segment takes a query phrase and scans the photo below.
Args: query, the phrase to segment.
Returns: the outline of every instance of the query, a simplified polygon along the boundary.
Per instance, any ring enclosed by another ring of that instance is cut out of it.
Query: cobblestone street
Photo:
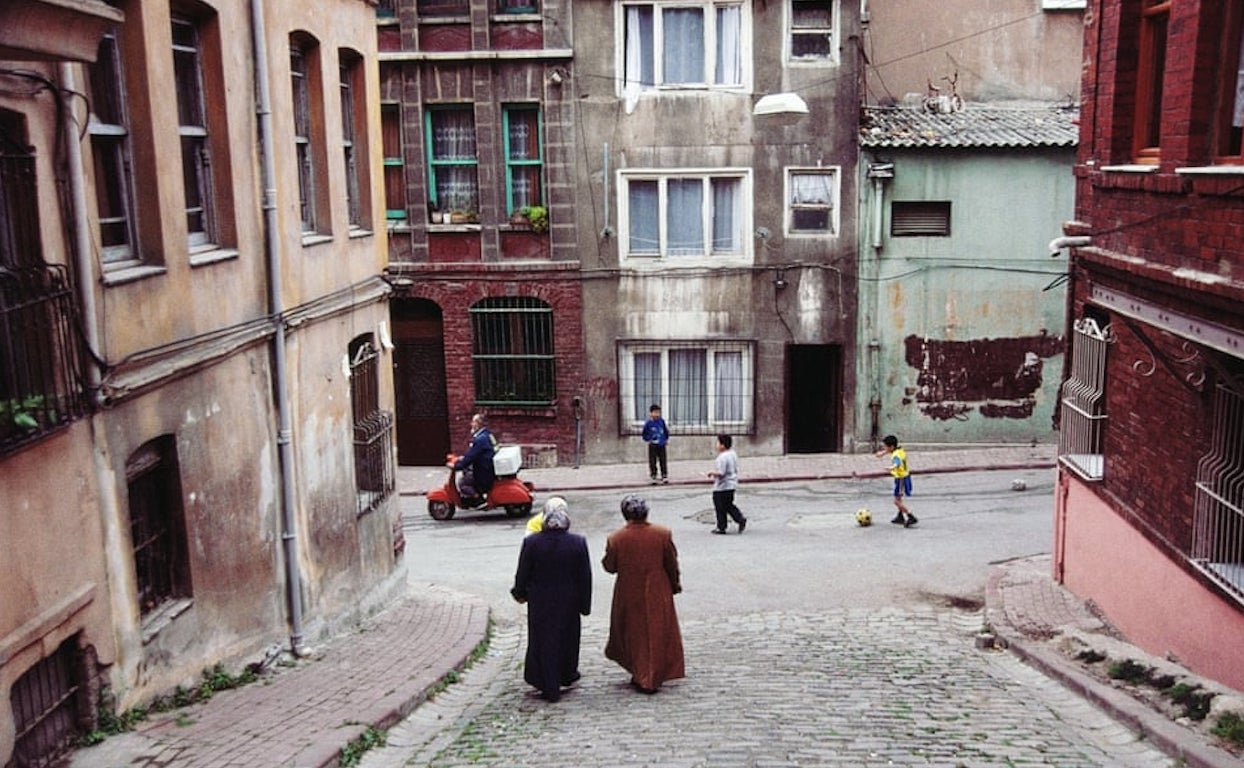
[[[627,674],[602,656],[606,620],[596,615],[585,620],[581,682],[557,704],[545,704],[522,681],[523,626],[505,619],[495,628],[490,654],[453,685],[390,732],[388,746],[365,755],[361,768],[489,766],[631,766],[757,768],[785,766],[1112,766],[1136,768],[1177,764],[1101,712],[1006,652],[975,649],[974,637],[982,625],[981,613],[932,608],[809,613],[765,613],[683,622],[689,676],[648,697],[630,689]]]

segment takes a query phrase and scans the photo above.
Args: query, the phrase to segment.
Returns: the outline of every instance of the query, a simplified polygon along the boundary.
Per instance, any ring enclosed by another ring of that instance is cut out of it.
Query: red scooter
[[[488,510],[503,507],[508,517],[524,517],[530,515],[532,508],[534,485],[529,482],[518,480],[518,463],[513,463],[511,472],[503,474],[499,472],[491,489],[483,497],[462,498],[456,480],[457,470],[450,469],[447,482],[442,488],[430,490],[427,494],[429,516],[437,520],[450,520],[459,508]],[[459,459],[457,455],[449,454],[446,461],[453,463]],[[499,469],[502,462],[494,460],[494,465]]]

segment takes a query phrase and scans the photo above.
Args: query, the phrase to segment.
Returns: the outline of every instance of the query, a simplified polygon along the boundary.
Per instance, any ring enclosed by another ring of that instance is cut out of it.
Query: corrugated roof
[[[1078,143],[1078,108],[1062,106],[998,106],[969,103],[957,112],[943,114],[910,107],[864,107],[861,119],[861,145],[866,148],[902,147],[913,148],[995,147],[1000,148],[1031,147],[1072,147]]]

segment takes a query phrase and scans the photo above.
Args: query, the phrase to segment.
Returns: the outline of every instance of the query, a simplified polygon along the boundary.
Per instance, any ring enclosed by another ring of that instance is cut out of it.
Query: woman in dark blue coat
[[[528,639],[524,675],[525,681],[540,690],[542,698],[553,703],[559,700],[562,688],[570,685],[579,678],[578,666],[581,631],[581,617],[591,614],[591,565],[586,538],[570,532],[565,500],[556,497],[546,502],[542,530],[524,537],[511,595],[519,602],[528,604]]]

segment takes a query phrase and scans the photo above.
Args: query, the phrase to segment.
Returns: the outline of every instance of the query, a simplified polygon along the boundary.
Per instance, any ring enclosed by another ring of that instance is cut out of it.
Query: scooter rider
[[[472,435],[470,445],[466,453],[455,462],[448,462],[447,467],[461,472],[458,484],[460,495],[464,500],[478,498],[488,493],[496,479],[493,461],[497,441],[487,427],[484,415],[477,412],[471,419]]]

